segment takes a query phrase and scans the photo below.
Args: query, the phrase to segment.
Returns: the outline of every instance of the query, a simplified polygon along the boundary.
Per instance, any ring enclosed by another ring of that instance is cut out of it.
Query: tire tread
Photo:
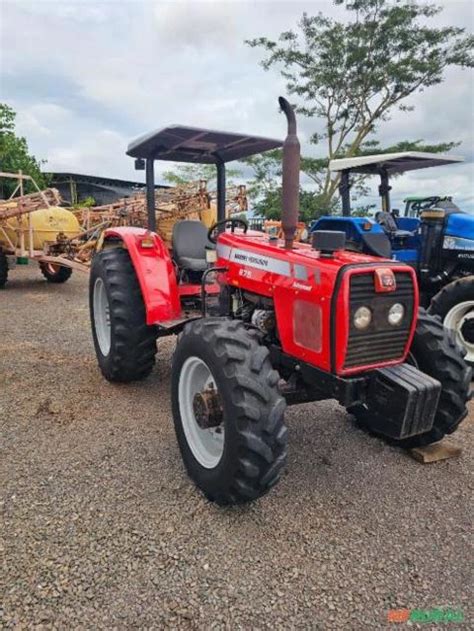
[[[67,281],[71,277],[73,270],[67,267],[61,266],[58,269],[55,273],[51,273],[48,269],[47,264],[43,263],[39,263],[40,270],[42,274],[48,282],[55,284],[61,284]]]
[[[92,296],[94,283],[98,275],[102,275],[109,289],[108,296],[112,322],[114,329],[114,341],[108,361],[103,360],[94,334],[94,342],[101,370],[106,379],[112,382],[128,382],[146,379],[153,369],[156,352],[156,334],[154,328],[146,324],[145,306],[136,274],[128,252],[122,248],[112,248],[101,252],[94,257],[91,273],[90,286],[91,324],[94,328]]]
[[[229,397],[234,411],[233,420],[237,434],[236,462],[232,466],[233,470],[213,491],[201,484],[187,458],[186,451],[180,443],[184,461],[191,476],[209,499],[223,505],[247,502],[262,496],[279,480],[287,462],[288,437],[284,419],[286,404],[277,387],[278,375],[272,366],[268,349],[258,343],[258,336],[253,335],[241,321],[224,318],[209,318],[190,322],[184,329],[178,341],[177,354],[181,344],[191,349],[194,343],[201,339],[212,349],[219,362],[219,368],[229,390]],[[179,413],[174,408],[175,422]],[[180,442],[180,433],[176,430]]]

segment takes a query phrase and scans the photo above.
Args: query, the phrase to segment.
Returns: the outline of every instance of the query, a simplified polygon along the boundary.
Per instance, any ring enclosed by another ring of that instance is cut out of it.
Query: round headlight
[[[403,305],[399,303],[394,303],[390,308],[388,314],[388,323],[394,326],[399,325],[402,321],[405,313],[405,309]]]
[[[368,307],[362,306],[356,310],[354,314],[353,321],[355,327],[360,330],[365,329],[370,325],[372,318],[372,312]]]

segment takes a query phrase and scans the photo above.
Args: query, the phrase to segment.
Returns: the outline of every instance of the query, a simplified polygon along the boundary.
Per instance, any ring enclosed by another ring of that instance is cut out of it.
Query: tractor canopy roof
[[[330,171],[350,171],[355,173],[372,174],[380,174],[383,170],[389,175],[402,173],[407,171],[462,162],[464,158],[439,154],[423,152],[408,151],[404,152],[392,153],[331,160],[329,164]]]
[[[282,146],[284,141],[256,136],[176,125],[143,135],[128,145],[127,155],[137,158],[205,164],[215,164],[219,162],[228,162],[244,158]]]

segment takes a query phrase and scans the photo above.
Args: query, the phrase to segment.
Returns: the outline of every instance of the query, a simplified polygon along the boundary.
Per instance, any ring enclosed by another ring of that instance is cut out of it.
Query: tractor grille
[[[350,283],[350,326],[348,344],[344,368],[368,365],[386,361],[398,359],[402,356],[409,336],[413,315],[413,305],[414,291],[412,279],[409,273],[399,272],[394,274],[396,279],[396,291],[388,293],[376,293],[373,273],[352,275]],[[353,324],[353,317],[356,309],[361,306],[368,306],[372,312],[372,322],[366,330],[360,331]],[[387,318],[389,309],[395,303],[402,303],[405,308],[405,316],[400,326],[393,326],[389,324]]]

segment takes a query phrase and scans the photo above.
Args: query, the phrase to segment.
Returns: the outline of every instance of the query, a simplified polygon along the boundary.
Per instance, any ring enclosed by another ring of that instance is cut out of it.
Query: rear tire
[[[382,438],[387,442],[405,448],[411,448],[425,446],[439,441],[447,434],[453,433],[467,414],[467,403],[470,398],[470,392],[471,370],[464,361],[462,352],[451,333],[444,328],[440,319],[426,313],[425,309],[420,309],[417,326],[410,352],[409,362],[441,383],[441,393],[432,429],[426,433],[404,439],[392,439],[371,430],[370,425],[370,419],[366,407],[362,405],[353,406],[347,410],[355,416],[358,423],[362,429]]]
[[[72,269],[63,266],[57,265],[51,263],[47,263],[41,262],[39,264],[41,272],[48,282],[58,284],[66,282],[71,276],[73,271]]]
[[[140,286],[128,252],[124,249],[119,247],[105,250],[94,256],[91,269],[89,288],[90,315],[94,345],[101,372],[109,382],[129,382],[146,378],[151,372],[155,363],[156,345],[156,333],[155,328],[146,324],[146,313]]]
[[[224,505],[248,502],[265,495],[280,478],[287,459],[287,429],[283,422],[286,404],[277,387],[279,377],[270,362],[268,349],[260,345],[254,331],[248,331],[240,321],[209,317],[188,324],[179,338],[172,362],[172,408],[177,439],[188,474],[209,500]],[[202,394],[207,392],[217,392],[218,408],[218,421],[210,428],[203,423],[194,402]]]
[[[432,299],[428,312],[431,314],[440,316],[445,327],[451,330],[455,336],[458,342],[466,351],[465,361],[472,367],[474,367],[474,276],[470,276],[456,280],[450,283],[441,289]]]
[[[1,250],[0,251],[0,289],[4,287],[6,285],[8,278],[8,260],[5,253]]]

